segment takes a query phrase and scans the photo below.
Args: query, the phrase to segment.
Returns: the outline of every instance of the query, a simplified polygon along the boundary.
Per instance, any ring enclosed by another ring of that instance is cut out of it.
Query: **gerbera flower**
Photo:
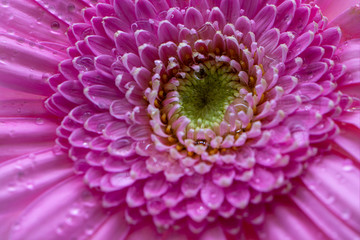
[[[0,46],[1,100],[0,203],[1,239],[273,239],[358,239],[360,235],[360,143],[360,39],[360,6],[355,2],[318,1],[283,0],[278,1],[238,0],[114,0],[32,1],[1,1]]]

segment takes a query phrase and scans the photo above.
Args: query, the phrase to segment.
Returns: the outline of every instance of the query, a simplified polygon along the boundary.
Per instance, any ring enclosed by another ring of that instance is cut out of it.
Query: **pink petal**
[[[67,158],[61,151],[49,149],[34,153],[9,161],[2,163],[1,174],[0,188],[3,189],[0,194],[1,212],[5,214],[6,213],[17,212],[27,205],[34,199],[46,190],[55,184],[72,175],[71,161],[66,160]],[[37,167],[33,168],[34,161],[36,161]]]
[[[235,22],[240,15],[240,5],[238,0],[223,0],[225,1],[221,1],[220,8],[226,18],[227,21],[230,22],[235,23]]]
[[[202,188],[200,194],[202,200],[205,205],[211,209],[216,209],[220,207],[224,200],[224,192],[222,188],[216,185],[210,181],[209,181],[205,183],[205,184]]]
[[[129,224],[125,221],[124,222],[125,215],[124,217],[124,212],[121,210],[110,216],[96,232],[91,238],[94,240],[112,239],[115,235],[116,236],[120,238],[125,238],[125,237],[128,233],[130,228]]]
[[[323,157],[321,162],[317,164],[312,164],[303,177],[302,180],[307,187],[315,195],[335,214],[355,229],[359,229],[360,219],[360,212],[358,208],[358,199],[360,192],[360,183],[358,180],[360,177],[360,172],[359,170],[350,159],[345,159],[336,155],[329,155]],[[321,169],[327,169],[321,174],[317,174]]]
[[[266,239],[271,240],[286,239],[290,238],[295,240],[312,239],[316,236],[316,239],[323,240],[328,239],[326,235],[316,226],[315,222],[311,221],[293,202],[286,198],[278,200],[271,204],[271,207],[267,213],[264,223],[260,228],[260,233],[259,235],[261,240],[265,240]]]
[[[202,26],[204,22],[202,14],[195,8],[191,7],[189,7],[186,12],[184,21],[186,28],[187,26],[190,30],[192,28],[197,29]]]
[[[27,208],[20,216],[10,235],[10,239],[25,239],[30,236],[36,239],[40,239],[44,236],[51,235],[53,239],[63,239],[64,236],[78,238],[84,236],[85,230],[94,231],[106,218],[106,214],[100,203],[85,186],[81,177],[75,177],[62,182],[49,191],[45,193],[30,205]],[[37,227],[40,222],[42,224],[46,223],[46,227],[41,228]]]
[[[254,32],[257,37],[259,36],[265,31],[272,27],[273,24],[275,20],[276,14],[276,7],[273,5],[269,5],[265,7],[258,12],[254,19],[254,21],[256,24],[256,26]]]
[[[316,0],[316,4],[320,6],[321,9],[324,14],[329,20],[330,22],[334,19],[338,17],[340,20],[340,18],[344,19],[345,16],[343,15],[339,15],[345,11],[346,14],[350,13],[348,9],[360,2],[357,0],[349,0],[342,3],[341,3],[337,1],[332,1],[330,5],[329,2],[325,0]]]
[[[336,216],[326,207],[324,203],[313,195],[311,191],[304,186],[299,184],[296,188],[296,193],[292,194],[291,197],[296,204],[301,210],[301,211],[307,215],[310,220],[326,234],[329,238],[352,239],[356,238],[360,234],[355,231],[344,223],[341,219]],[[344,212],[345,218],[349,217]]]
[[[4,32],[9,31],[16,32],[16,36],[33,41],[38,41],[53,42],[63,44],[67,47],[67,40],[64,34],[68,28],[68,24],[61,21],[49,12],[45,10],[35,2],[28,2],[27,4],[23,4],[23,1],[19,0],[14,0],[7,6],[6,10],[1,11],[0,14],[1,19],[3,19],[0,24],[0,28]],[[37,20],[39,16],[42,16],[41,20],[41,24],[37,24]],[[73,14],[76,18],[78,17],[74,14]]]

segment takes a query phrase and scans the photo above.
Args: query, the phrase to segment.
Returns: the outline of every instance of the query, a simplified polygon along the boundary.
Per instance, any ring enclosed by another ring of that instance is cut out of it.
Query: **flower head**
[[[82,17],[72,14],[86,2],[79,1],[66,7],[68,11],[53,13],[59,20],[72,23],[66,33],[70,43],[66,45],[67,58],[58,43],[38,43],[45,52],[39,58],[44,65],[37,66],[35,76],[44,67],[43,73],[51,72],[52,76],[42,75],[35,92],[48,96],[45,102],[46,109],[57,116],[56,143],[51,152],[38,152],[24,159],[53,158],[60,166],[54,165],[55,169],[75,169],[75,174],[63,173],[56,182],[74,175],[51,190],[57,193],[78,192],[55,200],[72,205],[64,222],[54,221],[56,236],[84,237],[82,232],[71,232],[72,226],[83,225],[88,230],[85,234],[100,238],[111,237],[143,238],[147,233],[171,239],[177,235],[190,239],[200,238],[236,239],[240,236],[281,239],[288,235],[277,226],[283,216],[306,230],[298,236],[305,240],[315,231],[321,237],[336,238],[336,234],[350,239],[359,235],[358,228],[359,207],[352,216],[339,214],[345,208],[355,208],[356,200],[340,199],[342,194],[331,187],[334,175],[346,178],[353,184],[359,173],[357,165],[360,155],[357,141],[351,138],[359,135],[359,95],[351,90],[359,87],[359,77],[354,68],[359,66],[360,57],[351,53],[351,49],[358,49],[358,41],[348,39],[360,37],[359,28],[354,26],[354,37],[346,28],[350,26],[349,13],[359,18],[359,7],[355,6],[343,14],[345,18],[336,18],[329,26],[319,7],[313,1],[286,1],[199,0],[195,1],[153,0],[114,0],[88,4],[82,11]],[[325,222],[316,218],[327,215],[334,225],[341,218],[350,226],[334,233],[321,225]],[[339,199],[328,202],[330,212],[324,208],[324,191],[330,189]],[[52,202],[55,194],[48,192],[33,205],[38,206]],[[31,225],[25,222],[25,231],[13,231],[9,236],[19,240]],[[46,69],[46,59],[59,62],[58,71]],[[44,214],[31,209],[23,215],[25,219]],[[55,32],[64,27],[58,21],[52,21],[51,27]],[[39,1],[41,6],[51,11],[52,6]],[[41,236],[39,232],[32,230],[32,237]],[[106,231],[101,227],[102,221],[110,229]],[[15,80],[4,79],[12,87]],[[36,125],[44,125],[43,119],[39,118]],[[305,218],[315,222],[316,226],[307,223]],[[340,164],[346,173],[337,171]],[[58,3],[57,12],[65,6]],[[318,172],[325,167],[329,172]],[[355,197],[358,190],[348,196]],[[67,155],[73,162],[66,161]],[[27,80],[30,87],[33,81]]]

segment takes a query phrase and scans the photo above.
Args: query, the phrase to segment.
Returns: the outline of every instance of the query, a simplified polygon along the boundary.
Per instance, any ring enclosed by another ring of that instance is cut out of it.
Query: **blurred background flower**
[[[59,1],[31,0],[2,0],[0,7],[0,192],[0,235],[2,239],[241,239],[358,239],[360,235],[360,28],[360,7],[358,1],[234,0],[104,0],[100,1],[84,0]]]

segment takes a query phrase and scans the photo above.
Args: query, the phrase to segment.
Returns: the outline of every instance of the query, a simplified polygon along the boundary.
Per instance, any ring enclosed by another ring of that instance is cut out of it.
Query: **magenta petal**
[[[160,42],[164,43],[170,41],[174,42],[176,43],[179,30],[172,24],[168,21],[163,21],[161,22],[160,22],[158,30],[158,37],[160,41]]]
[[[30,235],[35,238],[40,239],[45,235],[51,234],[54,239],[62,239],[66,236],[77,238],[83,236],[86,226],[91,226],[91,229],[95,230],[106,218],[106,214],[100,203],[84,185],[82,178],[74,177],[57,185],[52,189],[44,194],[30,205],[28,207],[19,217],[19,222],[16,224],[21,224],[21,228],[13,230],[10,235],[10,239],[25,239]],[[37,228],[38,221],[43,223],[46,222],[46,228]],[[85,210],[87,213],[88,218],[85,218]],[[72,191],[67,190],[72,189]]]
[[[224,200],[224,192],[222,188],[216,185],[210,181],[207,181],[203,187],[202,187],[200,195],[201,195],[201,198],[204,204],[211,209],[216,209],[220,207]]]
[[[131,156],[134,152],[134,145],[132,140],[126,137],[124,138],[122,138],[118,139],[110,144],[108,148],[109,153],[114,156],[124,157]]]
[[[144,191],[144,195],[147,199],[159,197],[166,192],[168,188],[168,184],[165,179],[164,176],[160,175],[150,179],[145,183],[143,191]]]
[[[117,50],[121,53],[127,53],[131,52],[137,54],[137,48],[134,35],[131,33],[129,33],[121,31],[117,31],[115,34],[115,43]]]
[[[122,96],[119,92],[115,89],[100,85],[93,85],[95,86],[91,86],[84,89],[84,93],[87,98],[97,106],[100,108],[104,109],[108,109],[113,101],[117,99]]]
[[[191,7],[189,7],[186,12],[184,22],[186,27],[191,28],[197,29],[202,26],[204,22],[202,14],[195,8]]]
[[[10,4],[6,3],[3,6],[7,9],[0,12],[0,17],[5,20],[0,22],[0,26],[1,32],[16,32],[16,36],[26,39],[30,40],[32,42],[36,41],[43,42],[50,42],[55,43],[66,44],[67,40],[65,33],[68,27],[68,23],[61,21],[55,16],[51,12],[45,11],[36,1],[25,4],[20,0],[13,0]],[[41,16],[41,24],[37,24],[38,16]],[[80,16],[73,14],[76,19]],[[58,2],[58,4],[66,4],[64,3]]]
[[[182,181],[181,187],[181,191],[182,191],[184,195],[188,197],[195,196],[201,188],[203,184],[203,176],[198,174],[194,174],[193,176],[185,176]]]
[[[121,20],[126,21],[129,25],[135,22],[136,19],[135,12],[134,2],[130,0],[114,0],[114,8],[117,15]]]
[[[139,47],[139,52],[140,58],[143,64],[148,70],[152,70],[155,66],[155,65],[154,61],[159,58],[157,48],[154,47],[154,46],[147,44],[145,44]]]
[[[85,41],[87,45],[91,50],[94,54],[99,55],[104,54],[108,55],[112,55],[112,45],[111,41],[105,38],[100,36],[93,35],[85,38]]]
[[[226,23],[225,17],[224,15],[219,8],[213,8],[210,13],[209,16],[209,21],[214,23],[215,21],[217,22],[220,29],[223,29]]]
[[[268,5],[258,12],[254,19],[256,26],[254,32],[256,35],[257,36],[258,36],[266,30],[272,27],[273,24],[275,20],[276,14],[276,7],[273,5]]]
[[[149,19],[156,18],[156,10],[152,3],[150,1],[146,0],[137,0],[135,4],[135,10],[136,16],[138,20],[145,19]]]
[[[197,222],[200,222],[209,214],[210,210],[211,209],[207,208],[205,204],[199,199],[195,199],[190,201],[187,203],[187,212],[190,218]]]
[[[291,195],[291,197],[298,206],[308,217],[310,219],[328,236],[332,238],[336,236],[346,239],[350,239],[358,237],[358,232],[356,232],[351,228],[344,223],[341,219],[337,217],[330,211],[325,206],[320,199],[316,198],[311,192],[311,191],[304,186],[298,185],[297,187],[296,194]],[[344,215],[346,219],[348,218],[345,211]]]
[[[230,22],[235,23],[235,22],[240,15],[240,4],[238,0],[223,0],[225,1],[221,1],[220,8],[226,18],[227,21]]]
[[[264,223],[260,228],[263,233],[267,235],[267,239],[272,240],[283,239],[290,238],[295,240],[312,239],[316,235],[318,239],[326,239],[328,238],[315,223],[304,214],[294,203],[287,198],[283,198],[278,201],[272,205],[271,209],[267,212]],[[293,235],[294,231],[298,232],[297,234]]]
[[[330,26],[339,26],[346,40],[348,39],[359,38],[360,36],[360,29],[358,24],[355,24],[360,21],[360,9],[359,5],[355,5],[350,7],[344,12],[331,21]],[[347,5],[345,5],[341,4],[341,8],[342,8]],[[340,9],[336,8],[336,12]],[[352,2],[354,1],[349,1]]]
[[[261,192],[266,192],[272,190],[275,184],[275,179],[273,175],[273,174],[262,168],[258,167],[256,167],[254,171],[254,175],[251,180],[250,182],[250,186],[257,190]]]
[[[314,195],[318,196],[320,200],[338,216],[355,229],[359,229],[360,212],[357,208],[358,202],[357,200],[360,193],[360,183],[358,180],[360,176],[359,169],[355,166],[351,160],[342,158],[333,154],[328,156],[324,156],[324,160],[321,163],[312,165],[308,172],[302,177],[302,180],[307,187],[312,191]],[[317,174],[319,170],[324,167],[327,171],[323,174]],[[334,175],[338,177],[333,178]]]
[[[15,212],[26,206],[32,200],[47,189],[68,177],[72,176],[71,166],[71,162],[67,160],[65,155],[60,152],[56,152],[56,150],[49,149],[18,158],[16,161],[7,161],[2,163],[1,174],[1,181],[0,188],[5,190],[0,195],[1,208],[0,208],[2,213],[4,214],[8,212]],[[35,159],[37,163],[37,168],[33,170],[32,164]],[[18,168],[18,161],[23,161],[22,169]],[[21,175],[23,180],[22,182],[17,181],[17,176]]]
[[[124,212],[120,210],[120,211],[110,216],[103,224],[99,229],[92,237],[93,240],[97,240],[110,239],[114,236],[117,236],[125,238],[126,237],[128,233],[130,228],[129,224],[125,221],[124,222],[125,215],[124,217]]]

